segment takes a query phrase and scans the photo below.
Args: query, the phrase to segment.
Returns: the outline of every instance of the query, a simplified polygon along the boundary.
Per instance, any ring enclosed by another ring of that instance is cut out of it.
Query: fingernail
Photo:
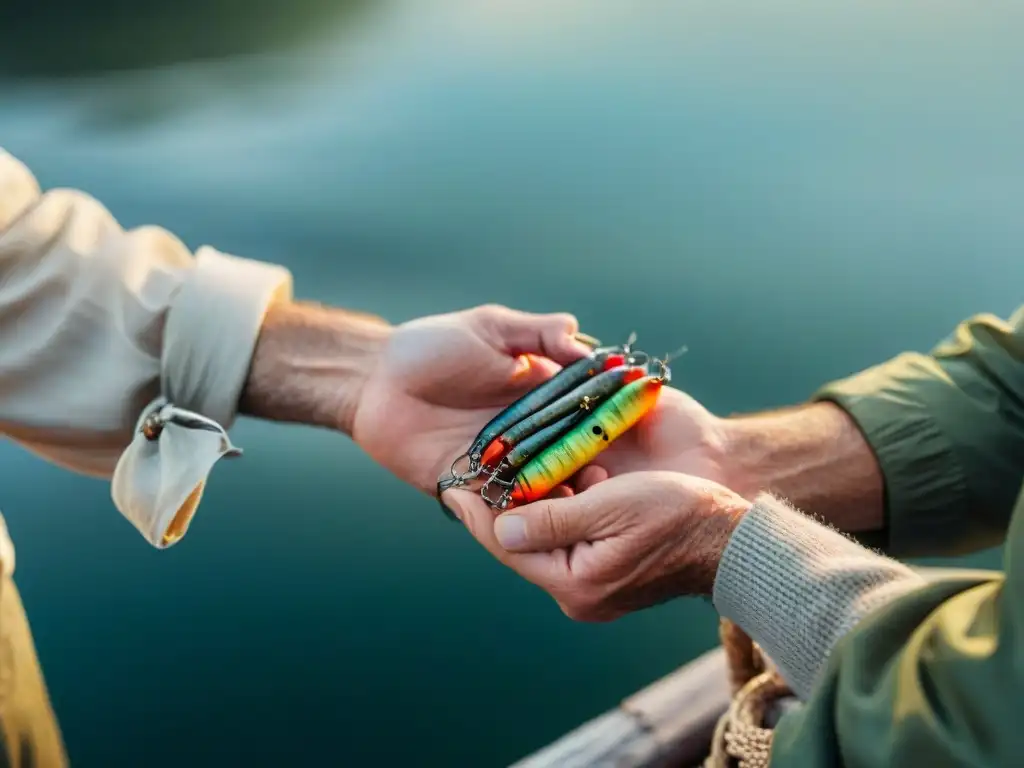
[[[516,357],[514,362],[515,366],[512,376],[515,379],[526,376],[531,373],[533,365],[529,357],[525,355],[520,355]]]
[[[526,542],[526,527],[524,519],[520,516],[506,514],[498,517],[495,523],[495,534],[502,547],[506,549],[514,549],[523,546]]]
[[[596,347],[600,346],[600,341],[594,337],[581,331],[574,334],[574,339],[579,342],[590,347]]]

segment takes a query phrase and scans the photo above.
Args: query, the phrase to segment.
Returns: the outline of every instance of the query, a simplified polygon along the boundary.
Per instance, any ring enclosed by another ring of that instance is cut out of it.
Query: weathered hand
[[[632,472],[606,480],[576,494],[563,488],[559,496],[519,507],[494,517],[494,512],[475,492],[449,489],[441,497],[471,532],[497,559],[550,594],[569,617],[583,621],[606,621],[678,596],[710,594],[719,562],[730,535],[751,503],[715,482],[673,472]]]
[[[485,306],[459,312],[417,319],[392,329],[362,387],[352,420],[352,436],[370,456],[404,480],[433,495],[440,475],[448,470],[453,460],[464,452],[478,432],[495,413],[565,365],[585,355],[590,349],[574,339],[579,324],[570,314],[531,314],[497,306]]]

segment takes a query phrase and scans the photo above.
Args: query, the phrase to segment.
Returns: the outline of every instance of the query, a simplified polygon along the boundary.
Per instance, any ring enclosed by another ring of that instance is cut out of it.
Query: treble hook
[[[458,522],[458,518],[447,506],[442,499],[443,493],[447,490],[455,488],[459,488],[466,484],[465,478],[454,473],[450,473],[448,477],[443,477],[438,479],[436,487],[436,497],[440,507],[444,513],[450,520]]]
[[[487,491],[490,486],[489,482],[484,484],[480,490],[481,497],[493,508],[504,508],[510,496],[511,492],[512,483],[507,483],[503,481],[496,481],[496,484],[500,486],[506,486],[501,492],[497,499],[488,495]]]
[[[683,345],[678,349],[670,354],[666,354],[663,359],[666,364],[671,361],[679,357],[688,352],[688,345]]]
[[[663,358],[655,360],[661,370],[658,378],[661,382],[666,383],[671,380],[671,370],[668,364],[671,360],[675,359],[684,354],[688,351],[688,347],[684,345],[672,353],[666,354]]]
[[[639,350],[638,352],[629,354],[627,358],[627,363],[632,366],[639,366],[641,367],[646,366],[650,363],[651,359],[650,355]]]

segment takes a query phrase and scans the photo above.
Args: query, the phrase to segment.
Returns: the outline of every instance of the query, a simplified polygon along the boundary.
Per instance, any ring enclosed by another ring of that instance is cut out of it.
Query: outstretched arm
[[[406,481],[432,493],[440,469],[454,458],[498,407],[588,350],[573,340],[577,321],[566,314],[537,315],[488,306],[393,326],[376,317],[293,301],[291,275],[282,267],[227,255],[205,246],[194,253],[168,231],[153,226],[126,231],[100,203],[82,192],[60,189],[43,192],[26,166],[0,149],[0,432],[52,461],[84,473],[111,478],[115,505],[155,547],[169,546],[185,533],[215,462],[237,452],[226,432],[240,412],[266,419],[330,427],[353,436],[363,449]]]
[[[1024,312],[1005,322],[987,316],[971,319],[931,355],[907,355],[822,390],[819,402],[792,410],[719,421],[683,394],[668,392],[655,422],[633,436],[602,470],[615,476],[581,484],[582,492],[515,508],[497,517],[477,496],[451,490],[448,502],[475,535],[500,560],[550,593],[571,617],[604,621],[682,594],[711,594],[718,612],[742,627],[775,662],[806,706],[780,721],[772,750],[772,765],[1008,765],[1020,763],[1024,743],[1015,713],[1022,702],[1022,585],[1019,567],[1024,550]],[[1008,537],[1003,573],[965,571],[932,584],[900,563],[865,548],[802,513],[811,512],[847,529],[863,531],[887,522],[890,550],[907,553],[963,551]],[[798,510],[763,490],[787,497]],[[683,434],[682,449],[670,445]]]
[[[612,446],[580,476],[579,488],[608,477],[641,470],[672,470],[713,479],[751,499],[767,489],[793,502],[795,506],[876,547],[904,556],[959,554],[1001,542],[1024,472],[1018,457],[1024,455],[1024,306],[1006,322],[984,314],[961,323],[949,340],[928,354],[908,353],[820,389],[808,404],[766,413],[719,418],[680,390],[666,389],[655,412]]]
[[[863,538],[901,556],[960,554],[997,544],[1003,540],[1024,474],[1024,306],[1007,321],[983,314],[961,323],[951,337],[928,354],[908,353],[819,390],[813,404],[788,411],[727,420],[729,463],[737,488],[749,492],[771,490],[791,500],[798,508],[822,517],[840,529],[859,535],[876,530],[882,535]]]
[[[881,468],[869,443],[851,415],[830,401],[730,419],[726,423],[728,465],[733,486],[751,499],[762,491],[770,491],[791,500],[802,510],[822,517],[839,529],[859,535],[868,535],[881,530],[885,523],[884,481]]]

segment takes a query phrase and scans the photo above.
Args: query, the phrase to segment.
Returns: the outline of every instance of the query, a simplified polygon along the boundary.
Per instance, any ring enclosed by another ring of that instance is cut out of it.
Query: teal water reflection
[[[287,264],[306,298],[375,311],[394,321],[494,300],[532,310],[570,309],[598,337],[615,338],[635,328],[647,348],[690,347],[677,381],[722,413],[798,401],[821,383],[908,348],[925,349],[973,311],[1010,312],[1023,298],[1024,172],[1021,12],[940,3],[820,5],[805,2],[735,4],[472,2],[383,4],[299,50],[54,81],[6,82],[0,91],[0,143],[32,165],[46,185],[81,186],[101,198],[126,225],[160,222],[188,241]],[[543,744],[705,649],[715,641],[714,615],[700,602],[681,601],[601,627],[572,624],[542,593],[500,568],[428,500],[398,484],[339,437],[311,430],[243,422],[236,432],[246,460],[219,467],[188,539],[168,552],[153,552],[113,510],[105,484],[67,475],[8,445],[0,446],[0,500],[18,547],[18,576],[56,706],[76,765],[131,766],[323,764],[501,766]]]

